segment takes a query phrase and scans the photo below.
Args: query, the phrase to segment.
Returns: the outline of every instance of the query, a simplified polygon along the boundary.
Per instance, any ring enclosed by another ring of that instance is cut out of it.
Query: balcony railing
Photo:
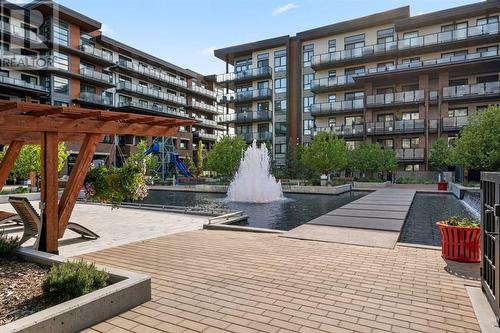
[[[219,124],[217,121],[204,118],[199,118],[195,117],[194,119],[200,122],[198,125],[198,126],[200,125],[223,130],[225,127],[224,126]]]
[[[196,101],[191,101],[188,103],[188,107],[193,108],[204,111],[216,114],[218,113],[218,109],[217,106],[212,105]]]
[[[499,23],[491,23],[483,25],[473,26],[466,28],[436,33],[429,34],[412,38],[402,39],[398,41],[398,49],[403,50],[423,47],[459,41],[468,39],[497,34],[500,32],[499,27]]]
[[[212,134],[201,131],[194,131],[193,134],[194,137],[209,140],[214,140],[214,141],[218,139],[218,135],[216,134]]]
[[[405,63],[394,65],[379,66],[374,68],[369,68],[367,73],[372,75],[376,74],[397,72],[401,71],[416,70],[423,69],[435,66],[439,66],[455,64],[463,62],[472,62],[486,59],[496,57],[500,54],[498,50],[489,51],[467,54],[438,58],[431,59],[420,61],[413,61]]]
[[[268,121],[272,120],[272,115],[271,111],[250,111],[246,112],[239,112],[225,115],[221,115],[218,122],[225,123],[240,123],[249,122],[264,121]]]
[[[241,71],[223,74],[217,75],[216,79],[217,83],[234,82],[238,82],[257,79],[259,78],[270,77],[272,74],[272,68],[269,66],[261,67],[243,70]]]
[[[109,62],[113,62],[113,59],[111,54],[104,52],[103,51],[92,46],[86,45],[81,45],[80,44],[79,49],[85,53],[89,54],[98,58],[100,58]]]
[[[383,122],[372,122],[366,123],[366,130],[368,135],[384,134],[413,133],[425,132],[425,119],[417,119],[415,120],[402,120]]]
[[[20,38],[30,40],[30,41],[41,42],[45,39],[44,36],[38,34],[30,30],[20,27],[12,25],[6,22],[0,22],[0,30],[7,32],[12,35]]]
[[[436,132],[438,130],[439,124],[439,120],[435,119],[431,119],[429,120],[428,121],[428,131],[431,132]]]
[[[489,82],[457,86],[443,87],[443,99],[445,100],[462,99],[478,97],[487,97],[500,95],[500,81],[496,81],[492,82]]]
[[[257,89],[246,91],[238,92],[231,94],[222,95],[218,100],[219,103],[223,103],[242,102],[263,99],[272,99],[272,90],[268,88],[264,89]]]
[[[80,75],[110,84],[112,84],[113,81],[112,76],[107,74],[91,70],[84,68],[80,68],[79,72],[81,74]]]
[[[36,90],[42,92],[48,92],[48,89],[45,87],[40,85],[27,82],[23,80],[5,76],[0,76],[0,84],[4,84],[17,86],[23,88]]]
[[[333,89],[342,88],[342,87],[356,85],[354,78],[356,76],[335,76],[337,77],[315,79],[311,81],[311,90],[314,92],[328,91]]]
[[[236,136],[240,137],[247,142],[252,142],[253,140],[260,141],[271,141],[272,139],[272,132],[249,132],[247,133],[235,133]]]
[[[171,102],[182,105],[186,105],[186,98],[182,96],[179,96],[163,92],[157,90],[131,83],[126,81],[122,81],[117,84],[117,90],[124,90],[132,92],[148,97],[168,102]]]
[[[445,131],[458,131],[462,129],[468,122],[470,117],[466,116],[461,116],[459,117],[455,117],[443,118],[442,121],[442,130]]]
[[[133,108],[137,108],[150,111],[162,113],[173,116],[177,117],[190,118],[188,114],[186,112],[179,110],[170,108],[155,104],[136,102],[128,101],[130,102],[122,102],[118,103],[118,107],[121,108],[126,108],[128,107]]]
[[[363,136],[364,132],[364,125],[362,124],[355,124],[353,125],[340,125],[328,127],[321,127],[314,129],[313,134],[313,135],[317,135],[320,131],[321,132],[333,133],[339,137],[348,137]]]
[[[156,79],[163,82],[178,86],[184,88],[188,87],[186,80],[181,80],[156,69],[154,69],[136,64],[132,62],[124,60],[119,60],[117,63],[119,66],[140,74]]]
[[[328,103],[316,103],[311,106],[311,114],[315,116],[328,115],[336,113],[346,112],[359,110],[363,110],[364,106],[364,99],[354,99],[356,100],[339,101]]]
[[[424,148],[402,148],[400,149],[395,149],[396,157],[397,161],[423,161],[425,155],[424,150],[425,152]]]
[[[79,96],[79,100],[89,103],[106,106],[113,106],[113,99],[110,97],[96,94],[87,92],[80,92]]]
[[[192,91],[197,93],[208,97],[214,99],[216,98],[217,94],[216,92],[205,88],[194,84],[193,84],[188,88]]]
[[[384,106],[388,106],[406,104],[410,104],[421,103],[425,101],[425,94],[424,90],[417,90],[415,91],[411,91],[391,93],[372,95],[367,96],[367,106],[370,107],[378,106],[379,107]]]

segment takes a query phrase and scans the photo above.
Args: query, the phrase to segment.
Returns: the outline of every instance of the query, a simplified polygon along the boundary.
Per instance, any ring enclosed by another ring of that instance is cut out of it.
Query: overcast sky
[[[307,0],[299,1],[287,0],[281,1],[271,0],[94,0],[59,0],[60,3],[103,23],[103,32],[110,37],[183,67],[207,74],[223,73],[225,69],[224,63],[213,56],[213,49],[285,35],[293,35],[301,31],[386,10],[408,5],[412,16],[437,10],[478,2],[469,0]]]

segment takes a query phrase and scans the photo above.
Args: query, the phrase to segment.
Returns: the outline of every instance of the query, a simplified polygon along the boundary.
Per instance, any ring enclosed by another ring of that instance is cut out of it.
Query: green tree
[[[193,162],[192,158],[188,157],[186,157],[183,162],[185,165],[187,170],[192,174],[194,174],[195,173],[197,169],[194,162]]]
[[[200,176],[203,174],[204,162],[204,158],[203,145],[201,139],[198,143],[197,152],[197,163],[196,167],[197,175]]]
[[[238,137],[234,137],[224,136],[223,138],[216,142],[207,155],[206,164],[208,170],[215,172],[224,177],[229,178],[233,177],[239,167],[242,155],[242,151],[246,148],[246,144],[244,140]]]
[[[452,159],[454,163],[461,165],[468,169],[474,169],[484,171],[496,171],[500,170],[500,107],[491,106],[486,110],[472,115],[468,123],[461,131],[458,137],[455,141],[454,147],[452,150]]]
[[[354,170],[369,174],[369,176],[373,176],[373,173],[379,171],[380,161],[380,155],[382,150],[379,144],[362,144],[350,152],[350,157],[351,169]]]
[[[430,153],[429,159],[429,163],[432,168],[437,171],[445,171],[450,164],[450,157],[451,151],[446,142],[442,138],[438,138],[431,148]]]
[[[328,175],[335,172],[339,172],[345,169],[348,164],[348,152],[346,144],[344,140],[339,138],[333,134],[324,132],[320,132],[315,136],[310,145],[304,148],[300,155],[301,164],[308,169],[320,175],[324,174]]]
[[[398,166],[395,152],[391,149],[381,149],[379,168],[378,172],[391,172],[397,169],[397,165]]]

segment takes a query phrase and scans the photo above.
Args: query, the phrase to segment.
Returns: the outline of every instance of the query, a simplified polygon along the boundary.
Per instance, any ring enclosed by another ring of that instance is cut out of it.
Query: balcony
[[[193,137],[196,138],[213,141],[215,141],[218,139],[218,135],[216,134],[205,133],[204,131],[194,131],[193,133]]]
[[[182,111],[172,108],[165,107],[161,105],[155,104],[136,102],[129,101],[127,102],[121,102],[117,105],[119,109],[130,111],[129,110],[141,113],[144,112],[156,115],[167,115],[172,116],[178,118],[183,118],[192,119],[186,112]]]
[[[113,99],[110,97],[87,92],[80,92],[79,96],[76,100],[81,104],[89,105],[91,106],[108,107],[112,107],[113,105]]]
[[[317,135],[320,131],[321,132],[333,133],[339,137],[362,137],[364,134],[364,125],[362,124],[355,124],[353,125],[340,125],[329,127],[321,127],[314,129],[313,136]]]
[[[257,132],[251,133],[253,132],[250,132],[246,133],[236,133],[235,135],[239,137],[240,137],[247,142],[253,142],[253,140],[260,141],[272,141],[272,132]]]
[[[414,91],[411,91],[392,93],[372,95],[367,96],[366,101],[367,107],[385,107],[398,106],[410,104],[422,104],[425,100],[425,94],[424,90],[418,90]]]
[[[195,120],[199,121],[200,122],[196,125],[199,126],[207,127],[220,130],[225,130],[225,126],[219,124],[217,121],[204,118],[197,118],[196,116]]]
[[[223,115],[220,116],[219,123],[244,123],[257,122],[272,121],[272,115],[271,111],[248,111],[246,112],[240,112]]]
[[[403,148],[399,149],[395,149],[396,157],[397,160],[401,162],[422,162],[426,159],[425,158],[424,148]]]
[[[263,89],[256,89],[228,94],[219,96],[218,103],[237,103],[254,101],[261,100],[268,100],[272,99],[272,90],[268,88]]]
[[[469,120],[469,116],[462,116],[460,117],[455,117],[443,118],[442,121],[442,131],[445,132],[455,131],[459,131],[467,124]]]
[[[326,69],[342,65],[347,65],[355,63],[362,60],[363,62],[371,60],[380,59],[393,56],[397,51],[397,41],[372,45],[346,50],[342,50],[313,56],[311,63],[311,67],[315,70]]]
[[[89,59],[93,61],[97,61],[98,63],[103,64],[108,66],[114,64],[112,55],[108,53],[89,45],[81,45],[77,48],[81,51],[81,57],[85,59]]]
[[[425,130],[425,119],[418,119],[416,120],[402,120],[383,122],[372,122],[366,123],[366,131],[368,135],[382,135],[393,134],[416,133],[423,133]]]
[[[192,84],[189,88],[190,91],[199,95],[210,98],[215,100],[217,96],[217,94],[216,92],[194,84]]]
[[[495,81],[493,82],[489,82],[457,86],[443,87],[443,100],[464,100],[479,99],[496,98],[500,96],[500,81]]]
[[[116,90],[119,91],[125,91],[130,94],[135,95],[139,97],[144,97],[154,99],[163,102],[171,103],[182,106],[187,106],[185,97],[167,93],[157,90],[125,81],[117,83]]]
[[[229,73],[217,75],[216,82],[220,84],[232,82],[238,83],[251,81],[256,79],[269,78],[272,76],[272,68],[269,66],[261,67],[250,69]]]
[[[114,85],[112,76],[107,74],[87,69],[83,68],[80,68],[79,72],[82,77],[83,78],[81,78],[84,82],[86,79],[94,83],[102,84],[108,87],[113,87]]]
[[[434,133],[438,131],[439,125],[439,120],[437,119],[429,119],[428,122],[427,127],[428,125],[428,130],[430,133]]]
[[[311,106],[311,115],[316,116],[326,116],[335,114],[340,113],[356,111],[362,111],[364,107],[364,99],[356,99],[354,100],[340,101],[328,103],[316,103]]]
[[[27,82],[23,80],[9,77],[5,76],[0,76],[0,86],[4,86],[10,90],[15,90],[26,93],[30,93],[40,95],[45,95],[50,91],[45,87],[40,85]]]
[[[0,22],[0,29],[3,33],[7,33],[14,37],[30,41],[30,42],[41,43],[45,40],[45,37],[34,32],[33,31],[16,26],[10,24],[4,21]]]
[[[315,93],[330,92],[341,90],[348,89],[359,86],[355,80],[354,81],[354,76],[335,76],[337,77],[316,79],[311,81],[311,91]]]
[[[212,114],[219,114],[219,110],[218,110],[217,106],[212,105],[201,102],[195,101],[189,101],[188,106],[190,108],[202,111],[211,113]]]
[[[136,78],[145,79],[140,76],[146,76],[148,77],[170,85],[186,89],[188,88],[187,82],[185,80],[181,80],[173,76],[163,72],[157,69],[147,67],[128,61],[124,60],[120,60],[115,64],[119,67],[116,69],[121,69],[130,72],[134,73]]]

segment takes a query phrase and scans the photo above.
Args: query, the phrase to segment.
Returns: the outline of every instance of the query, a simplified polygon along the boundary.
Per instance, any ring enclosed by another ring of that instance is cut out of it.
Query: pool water
[[[338,208],[365,195],[367,192],[359,192],[353,191],[337,195],[285,194],[286,200],[271,203],[259,204],[228,202],[224,200],[226,195],[222,193],[206,193],[192,192],[162,191],[154,190],[149,192],[148,196],[143,201],[144,203],[180,206],[193,206],[205,208],[208,210],[216,208],[224,208],[237,211],[242,211],[249,216],[248,222],[245,226],[282,230],[290,230],[330,211]]]

